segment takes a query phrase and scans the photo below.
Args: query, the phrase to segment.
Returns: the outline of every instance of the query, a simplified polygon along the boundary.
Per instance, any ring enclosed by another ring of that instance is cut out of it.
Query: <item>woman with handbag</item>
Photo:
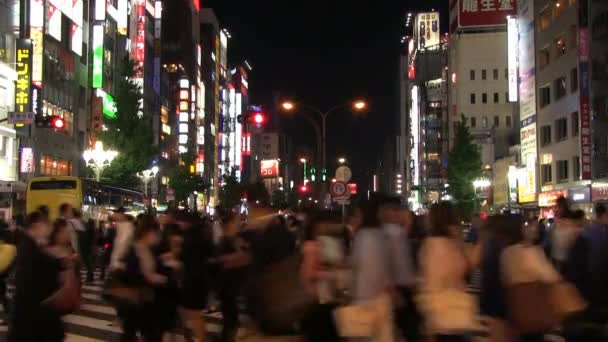
[[[433,337],[435,342],[456,341],[464,341],[468,334],[478,329],[476,318],[477,304],[472,296],[466,292],[466,277],[468,269],[468,262],[465,254],[461,230],[455,210],[449,202],[441,202],[431,206],[429,214],[429,236],[421,248],[420,257],[422,281],[420,293],[417,298],[425,323],[427,333]]]
[[[64,335],[64,328],[60,313],[44,302],[60,288],[59,278],[61,269],[61,262],[57,259],[46,253],[44,249],[47,244],[51,231],[51,227],[45,215],[39,212],[32,212],[26,219],[25,231],[20,240],[15,267],[16,272],[15,279],[14,309],[9,329],[7,341],[14,342],[56,342],[63,341]]]

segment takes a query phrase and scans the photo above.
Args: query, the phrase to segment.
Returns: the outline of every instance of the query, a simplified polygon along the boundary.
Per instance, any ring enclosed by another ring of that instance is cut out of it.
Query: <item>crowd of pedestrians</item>
[[[59,206],[59,218],[50,223],[47,207],[29,214],[20,227],[0,227],[0,303],[10,315],[8,341],[63,341],[65,333],[61,317],[78,309],[81,270],[87,283],[98,274],[104,282],[103,297],[116,308],[123,341],[163,341],[164,336],[179,333],[194,341],[209,341],[204,313],[218,305],[223,319],[220,341],[246,341],[245,326],[259,336],[298,336],[307,341],[467,341],[480,335],[490,341],[543,341],[545,335],[558,327],[567,341],[608,341],[608,294],[608,211],[600,204],[595,210],[596,219],[587,223],[584,212],[572,210],[565,198],[558,199],[551,222],[507,213],[487,217],[485,221],[474,224],[475,239],[464,233],[462,216],[450,202],[433,203],[425,215],[414,215],[397,197],[374,195],[370,200],[354,206],[346,219],[331,211],[311,211],[249,218],[231,210],[218,210],[215,217],[197,215],[186,210],[170,210],[161,214],[142,214],[134,218],[118,207],[107,221],[84,221],[78,211],[67,204]],[[469,282],[474,272],[482,274],[478,292],[470,291]],[[7,281],[14,274],[15,290],[11,300],[7,300]]]

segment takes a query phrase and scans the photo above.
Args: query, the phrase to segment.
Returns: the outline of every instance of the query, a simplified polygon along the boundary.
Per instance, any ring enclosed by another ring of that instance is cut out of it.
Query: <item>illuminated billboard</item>
[[[116,102],[112,96],[101,89],[96,90],[97,97],[102,98],[102,111],[103,115],[111,119],[116,119],[118,110]]]
[[[188,79],[181,79],[179,83],[180,85],[180,89],[178,93],[178,98],[179,108],[178,106],[179,115],[178,134],[179,132],[178,141],[178,147],[179,153],[184,153],[188,151],[187,147],[188,141],[189,123],[190,90],[189,89],[190,85]]]
[[[62,15],[60,10],[56,7],[49,3],[47,14],[47,33],[54,38],[59,41],[61,41],[62,23]]]
[[[590,100],[591,93],[590,86],[590,65],[589,61],[590,57],[590,34],[588,24],[588,4],[582,0],[578,5],[579,16],[578,43],[579,98],[580,110],[580,140],[581,180],[590,180],[592,177],[592,142],[591,123]]]
[[[134,58],[137,64],[137,69],[135,75],[138,78],[143,78],[143,71],[145,55],[145,35],[146,31],[145,22],[146,18],[145,7],[142,3],[141,5],[136,5],[137,23],[136,37],[135,40]]]
[[[38,86],[42,86],[43,72],[43,66],[44,48],[43,44],[44,40],[44,18],[45,14],[44,7],[44,0],[30,0],[30,35],[32,42],[32,62],[31,67],[32,71],[31,76],[31,81]]]
[[[16,58],[15,69],[17,77],[15,83],[15,112],[20,113],[31,112],[31,101],[30,97],[31,81],[32,46],[30,39],[18,39],[16,43]]]
[[[125,35],[127,34],[128,26],[128,0],[118,0],[117,6],[118,8],[118,13],[119,17],[117,21],[117,30],[121,35]]]
[[[419,200],[419,193],[414,188],[420,185],[420,172],[419,168],[420,164],[419,159],[420,123],[419,98],[419,90],[418,86],[413,86],[411,89],[411,106],[409,115],[410,123],[410,146],[409,167],[411,187],[410,199],[408,200],[411,204],[414,210],[418,209],[420,203]]]
[[[77,25],[78,24],[73,23],[71,29],[71,48],[73,52],[80,56],[82,55],[83,32],[82,28]]]
[[[263,178],[275,178],[279,176],[279,162],[276,158],[271,160],[261,160],[260,165],[260,176]]]
[[[414,31],[414,38],[417,49],[424,49],[440,45],[440,31],[439,12],[429,12],[427,13],[421,13],[416,16]]]
[[[93,38],[92,49],[93,53],[92,82],[92,88],[103,88],[103,70],[104,42],[104,27],[101,25],[93,25]]]
[[[21,149],[20,162],[20,172],[23,173],[33,173],[34,171],[34,156],[33,149],[29,147],[24,147]]]
[[[520,151],[521,154],[520,159],[525,171],[523,171],[518,183],[519,191],[519,199],[520,203],[534,202],[536,200],[537,180],[537,172],[536,168],[537,160],[537,136],[535,66],[534,23],[534,15],[533,0],[519,0],[518,4],[519,16],[518,14],[519,40],[518,48],[519,76],[520,81],[519,88],[520,124],[520,142],[521,146]]]
[[[518,44],[518,27],[517,18],[510,16],[507,19],[508,62],[508,88],[509,102],[517,102],[518,98],[518,89],[517,87],[518,83],[517,66]]]
[[[505,25],[507,22],[506,18],[508,16],[516,14],[516,0],[458,0],[458,27],[462,28],[481,27],[485,27]]]
[[[95,1],[94,14],[95,20],[100,21],[105,21],[106,17],[106,0],[93,0]]]

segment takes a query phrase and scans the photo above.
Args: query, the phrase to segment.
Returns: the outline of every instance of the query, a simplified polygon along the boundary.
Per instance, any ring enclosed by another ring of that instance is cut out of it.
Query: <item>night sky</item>
[[[203,0],[203,6],[214,9],[222,25],[230,31],[232,38],[229,44],[229,60],[235,64],[247,58],[254,68],[250,76],[251,101],[271,109],[278,98],[290,97],[324,110],[355,98],[364,98],[370,103],[370,109],[363,117],[354,117],[352,113],[342,111],[328,120],[328,167],[330,163],[342,154],[349,159],[358,181],[365,183],[365,175],[375,166],[387,137],[397,133],[398,97],[398,57],[400,50],[400,38],[404,32],[404,16],[410,10],[441,10],[443,16],[447,13],[448,0],[368,1],[366,6],[354,5],[354,1],[340,0],[305,1],[301,0],[265,1],[226,0]],[[304,120],[283,118],[282,122],[285,132],[293,136],[296,146],[308,146],[314,150],[314,131]]]

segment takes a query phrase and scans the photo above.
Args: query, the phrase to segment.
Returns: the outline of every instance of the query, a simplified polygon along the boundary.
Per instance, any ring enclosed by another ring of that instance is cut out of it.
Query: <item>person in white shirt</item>
[[[134,225],[125,214],[125,209],[120,207],[113,216],[113,219],[116,223],[116,234],[114,242],[114,245],[110,259],[110,270],[124,269],[124,264],[122,260],[128,251],[131,243],[133,241],[134,229]]]

